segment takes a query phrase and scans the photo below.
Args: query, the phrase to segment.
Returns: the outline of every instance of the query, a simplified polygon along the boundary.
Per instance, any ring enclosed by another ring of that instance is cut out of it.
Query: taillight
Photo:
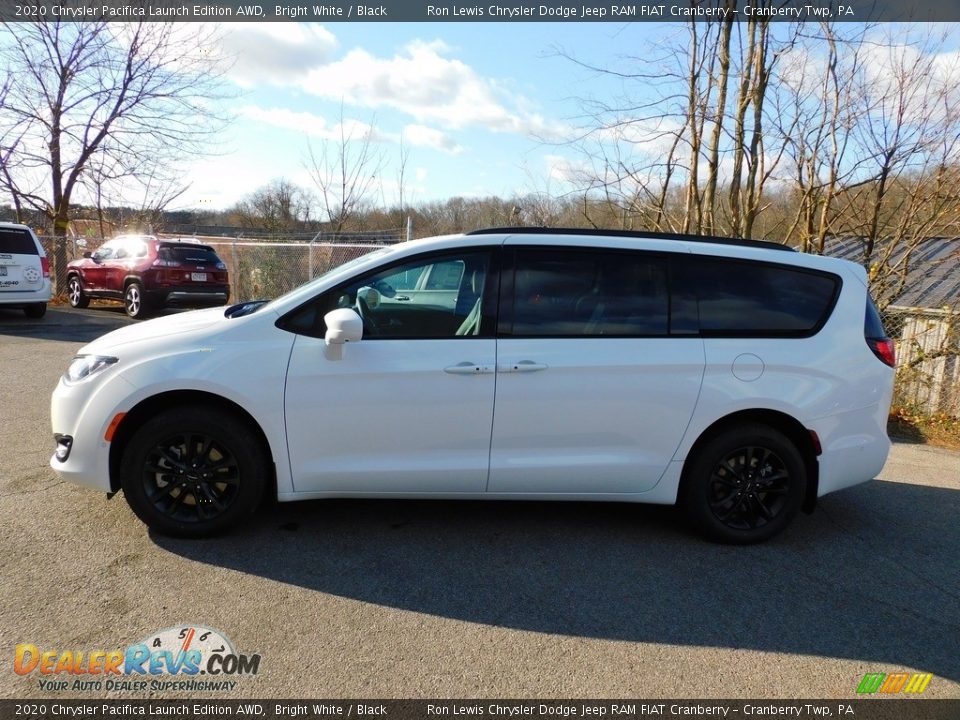
[[[890,367],[895,367],[896,363],[896,354],[894,341],[889,338],[866,338],[867,344],[873,352],[882,362]]]
[[[165,267],[172,268],[181,267],[181,263],[177,261],[160,259],[158,258],[151,264],[155,267]]]
[[[49,259],[45,256],[40,258],[41,262],[42,273],[44,278],[50,278],[50,266]]]

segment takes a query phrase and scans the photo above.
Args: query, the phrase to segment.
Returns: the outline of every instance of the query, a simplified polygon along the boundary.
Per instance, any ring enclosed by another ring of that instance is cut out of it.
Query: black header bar
[[[518,0],[491,3],[480,0],[373,0],[364,3],[353,0],[322,0],[239,2],[232,0],[197,1],[147,0],[0,0],[0,19],[9,22],[38,20],[85,21],[219,21],[396,22],[668,22],[767,19],[779,22],[901,22],[960,21],[960,0],[913,0],[906,2],[891,0],[755,0],[653,0],[616,2],[609,0],[540,1]]]
[[[49,718],[68,718],[128,720],[143,718],[211,719],[216,718],[278,720],[466,720],[477,718],[484,720],[766,720],[772,718],[806,720],[825,718],[855,720],[956,720],[960,715],[960,700],[932,700],[919,697],[894,698],[807,700],[786,701],[776,700],[408,700],[278,700],[259,699],[227,700],[182,699],[178,700],[0,700],[0,720],[45,720]]]

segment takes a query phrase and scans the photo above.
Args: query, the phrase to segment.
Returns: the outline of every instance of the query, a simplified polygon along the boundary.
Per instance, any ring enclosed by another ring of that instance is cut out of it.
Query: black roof
[[[775,242],[758,240],[652,231],[636,231],[578,228],[563,228],[523,226],[521,227],[495,227],[479,229],[465,233],[469,235],[502,234],[541,234],[564,235],[586,235],[646,239],[660,239],[756,248],[781,251],[796,252],[793,248]]]

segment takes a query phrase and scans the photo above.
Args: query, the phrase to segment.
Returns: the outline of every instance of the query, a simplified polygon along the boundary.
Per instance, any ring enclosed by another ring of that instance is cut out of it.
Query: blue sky
[[[329,24],[224,24],[223,46],[237,60],[228,77],[238,95],[227,103],[235,118],[223,139],[220,155],[193,163],[185,175],[192,187],[177,203],[184,207],[225,208],[273,178],[283,177],[309,188],[310,180],[304,165],[308,140],[318,152],[326,138],[335,146],[341,114],[357,138],[372,124],[376,149],[386,159],[376,202],[395,202],[401,139],[408,154],[405,184],[414,202],[461,196],[502,195],[557,188],[557,167],[576,153],[555,141],[577,122],[579,96],[616,93],[616,86],[556,55],[560,47],[592,62],[607,63],[646,44],[654,34],[662,36],[669,28],[659,24],[575,23],[534,24],[524,23],[401,23]]]

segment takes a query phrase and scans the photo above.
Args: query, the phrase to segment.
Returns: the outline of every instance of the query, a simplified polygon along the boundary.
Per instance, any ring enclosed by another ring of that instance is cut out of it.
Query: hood
[[[80,349],[79,354],[111,354],[116,348],[146,341],[152,341],[214,328],[231,321],[224,315],[225,307],[215,307],[207,309],[175,314],[163,317],[135,323],[106,334]]]

